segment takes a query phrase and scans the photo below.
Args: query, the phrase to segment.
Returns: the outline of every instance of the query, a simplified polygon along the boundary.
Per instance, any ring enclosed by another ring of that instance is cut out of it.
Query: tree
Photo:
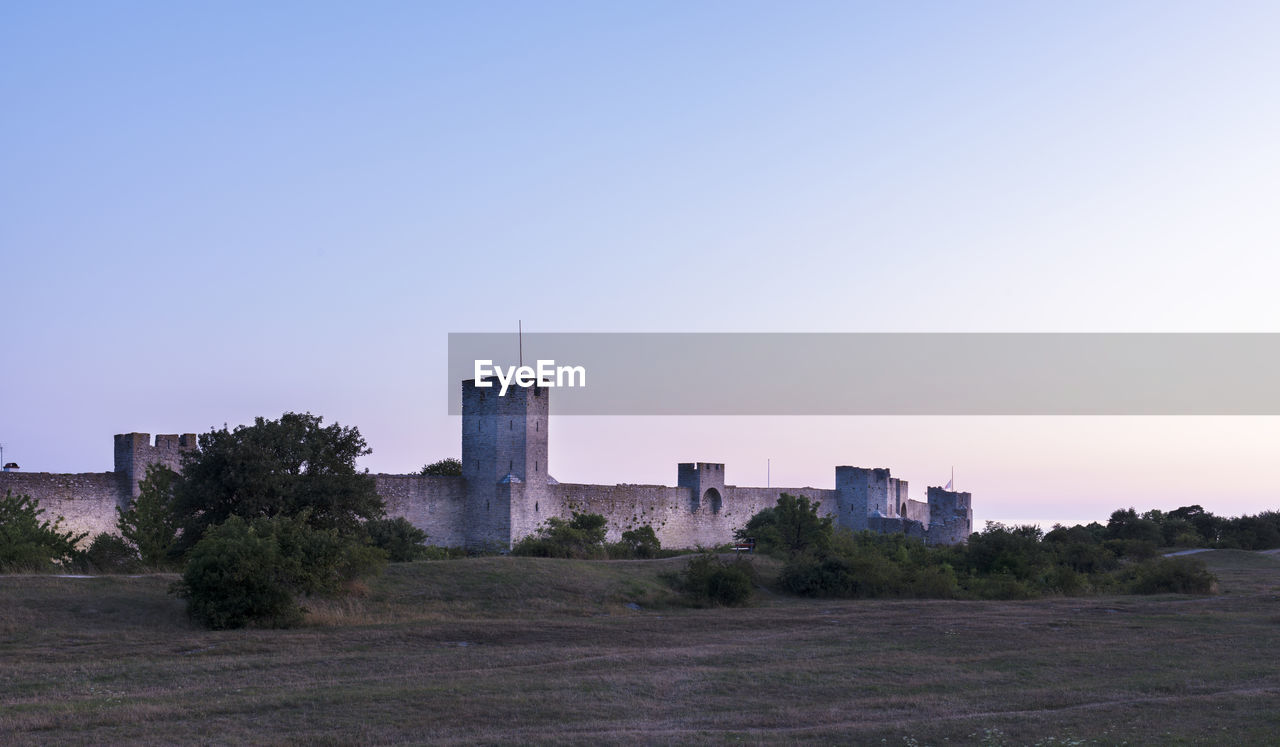
[[[1168,515],[1175,519],[1183,519],[1191,523],[1195,528],[1197,535],[1201,537],[1205,543],[1212,545],[1218,538],[1218,533],[1223,523],[1222,519],[1206,511],[1198,503],[1190,506],[1181,507],[1172,511]]]
[[[1150,518],[1140,517],[1132,507],[1127,509],[1118,509],[1111,514],[1107,526],[1107,539],[1130,540],[1144,541],[1158,546],[1163,540],[1163,535],[1156,520]]]
[[[357,471],[356,459],[372,452],[357,429],[336,424],[323,428],[321,417],[309,414],[285,413],[278,421],[257,417],[253,425],[211,431],[199,437],[199,449],[183,455],[182,473],[174,485],[174,507],[182,531],[177,546],[183,553],[195,545],[208,529],[234,516],[245,518],[306,515],[309,524],[316,529],[333,529],[351,537],[359,534],[362,521],[381,517],[385,511],[371,475]]]
[[[40,519],[45,510],[39,508],[35,500],[28,495],[13,495],[11,491],[6,491],[5,497],[0,500],[0,570],[8,571],[21,570],[39,570],[54,565],[66,565],[78,556],[77,546],[88,534],[61,530],[61,516],[52,521]]]
[[[817,514],[820,502],[811,503],[807,497],[782,493],[774,507],[767,508],[755,514],[735,536],[742,540],[752,538],[756,540],[757,548],[764,553],[791,555],[812,551],[821,553],[830,548],[834,532],[833,521],[831,517],[821,517]]]
[[[424,465],[420,471],[420,474],[426,476],[462,476],[462,464],[460,460],[452,457],[442,459],[430,464]]]
[[[1019,580],[1027,580],[1053,563],[1053,559],[1048,550],[1041,542],[1042,531],[1036,525],[1007,526],[999,522],[988,521],[984,530],[971,535],[965,549],[965,558],[970,568],[982,575],[1007,574]]]
[[[140,492],[127,510],[117,508],[118,516],[117,523],[122,537],[135,548],[143,564],[152,567],[160,567],[170,563],[170,552],[176,542],[179,529],[179,520],[174,503],[174,487],[179,475],[165,465],[153,464],[147,467],[146,476],[140,483]]]

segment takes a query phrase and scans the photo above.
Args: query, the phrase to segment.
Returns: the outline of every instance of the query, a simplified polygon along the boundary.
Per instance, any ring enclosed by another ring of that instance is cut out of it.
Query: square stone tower
[[[695,514],[705,510],[713,514],[720,513],[725,492],[725,472],[723,463],[678,463],[677,487],[688,487],[691,491],[689,510]]]
[[[956,544],[966,542],[972,531],[973,516],[971,494],[966,492],[951,491],[941,487],[929,486],[926,491],[930,515],[930,521],[928,531],[928,542],[935,544]]]
[[[509,548],[512,537],[512,513],[514,508],[523,513],[523,502],[536,501],[548,481],[548,433],[549,391],[544,387],[527,387],[511,386],[503,396],[496,380],[488,379],[489,386],[480,385],[474,379],[462,381],[462,453],[463,475],[467,484],[466,521],[468,546]]]

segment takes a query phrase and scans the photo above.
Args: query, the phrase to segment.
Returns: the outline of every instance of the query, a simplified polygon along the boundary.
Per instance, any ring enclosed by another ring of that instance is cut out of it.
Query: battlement
[[[131,497],[138,495],[138,482],[144,479],[147,466],[153,464],[162,464],[176,471],[180,469],[182,454],[198,447],[197,434],[158,434],[152,446],[151,434],[134,432],[114,435],[114,461],[115,471],[128,487]]]
[[[196,448],[197,444],[195,434],[157,434],[155,438],[155,449],[191,449]]]
[[[483,377],[479,379],[468,379],[462,381],[464,402],[470,397],[473,403],[477,401],[501,401],[522,399],[524,395],[531,395],[535,397],[547,397],[547,387],[536,385],[525,387],[510,381],[506,394],[502,394],[501,384],[496,377]]]
[[[678,463],[678,471],[677,486],[691,486],[699,481],[718,474],[720,481],[723,482],[724,468],[724,463],[693,462],[695,463]]]
[[[836,466],[836,474],[837,488],[843,483],[887,483],[891,478],[891,470],[887,468],[867,468],[848,466]]]

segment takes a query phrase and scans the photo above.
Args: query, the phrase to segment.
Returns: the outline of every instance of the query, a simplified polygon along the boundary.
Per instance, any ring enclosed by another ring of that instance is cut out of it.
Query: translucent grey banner
[[[461,413],[461,381],[475,378],[477,361],[492,361],[486,373],[498,367],[513,385],[519,357],[531,372],[541,360],[551,386],[551,413],[570,415],[1280,415],[1280,334],[890,333],[809,334],[778,333],[545,333],[518,335],[510,333],[450,333],[449,338],[449,414]]]

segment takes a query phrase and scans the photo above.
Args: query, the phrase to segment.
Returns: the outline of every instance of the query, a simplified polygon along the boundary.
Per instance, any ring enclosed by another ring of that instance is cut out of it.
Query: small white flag
[[[949,491],[953,491],[954,479],[954,467],[952,467],[951,472],[951,478],[945,486],[944,490]]]

